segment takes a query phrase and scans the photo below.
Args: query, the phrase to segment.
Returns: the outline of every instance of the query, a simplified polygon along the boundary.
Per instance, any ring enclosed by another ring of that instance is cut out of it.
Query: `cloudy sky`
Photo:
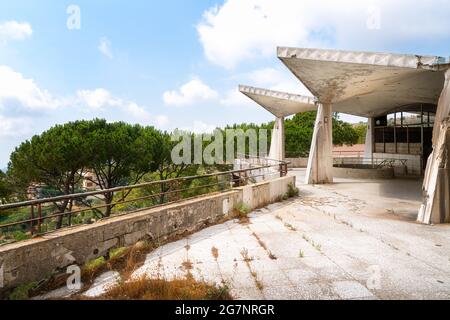
[[[356,1],[342,0],[176,0],[154,1],[85,0],[63,1],[43,0],[37,1],[16,0],[0,2],[0,168],[5,168],[11,151],[22,141],[56,124],[78,119],[91,119],[95,117],[152,125],[167,131],[177,127],[202,132],[218,126],[242,122],[263,122],[272,120],[272,116],[239,94],[236,90],[239,83],[305,94],[309,93],[276,58],[276,46],[293,46],[440,55],[446,57],[450,56],[450,1],[444,0],[425,1],[389,0]],[[347,116],[347,120],[359,120]]]

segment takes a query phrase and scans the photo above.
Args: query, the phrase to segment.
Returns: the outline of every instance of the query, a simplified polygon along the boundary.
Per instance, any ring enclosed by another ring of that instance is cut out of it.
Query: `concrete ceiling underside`
[[[318,110],[315,104],[314,98],[295,94],[291,94],[282,92],[247,86],[239,86],[239,91],[257,103],[278,118],[285,117],[302,112]]]
[[[442,57],[374,53],[312,49],[287,48],[278,48],[278,57],[289,69],[311,92],[322,103],[333,103],[333,111],[364,117],[372,117],[382,115],[399,110],[408,105],[421,104],[428,104],[437,105],[444,83],[444,73],[449,66]]]

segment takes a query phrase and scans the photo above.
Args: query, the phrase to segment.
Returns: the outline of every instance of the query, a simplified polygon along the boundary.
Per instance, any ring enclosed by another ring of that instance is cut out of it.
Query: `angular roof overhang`
[[[280,47],[278,51],[278,57],[289,69],[317,98],[320,103],[333,103],[333,111],[365,117],[377,116],[401,109],[405,106],[417,104],[429,104],[436,105],[444,85],[444,72],[450,67],[442,57],[362,52]]]
[[[258,88],[240,85],[239,87],[239,91],[257,103],[271,113],[277,117],[285,117],[302,112],[317,110],[314,98],[305,96]]]

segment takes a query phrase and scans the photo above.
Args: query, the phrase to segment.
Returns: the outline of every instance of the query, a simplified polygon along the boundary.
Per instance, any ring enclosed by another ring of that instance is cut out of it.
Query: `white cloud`
[[[0,23],[0,41],[17,40],[22,40],[26,38],[31,36],[33,32],[31,25],[29,23],[23,22],[22,23],[15,21],[8,21]]]
[[[140,123],[147,125],[153,123],[154,120],[150,113],[143,107],[134,102],[129,102],[128,104],[124,106],[124,110],[136,119],[139,119]]]
[[[218,97],[218,93],[205,84],[199,79],[194,79],[183,85],[182,85],[178,91],[168,91],[164,92],[163,96],[163,100],[166,105],[182,106],[191,105],[197,102],[199,102],[217,99]]]
[[[103,88],[99,88],[92,90],[81,90],[77,91],[77,103],[88,107],[91,112],[97,113],[106,111],[111,112],[118,110],[122,112],[124,117],[131,116],[132,120],[144,125],[155,125],[159,127],[165,127],[169,122],[168,116],[162,115],[154,116],[147,110],[146,106],[142,106],[135,102],[117,97],[107,90]]]
[[[33,79],[27,79],[20,73],[15,71],[7,66],[0,66],[0,107],[5,107],[6,102],[10,103],[19,104],[24,108],[32,110],[55,109],[63,103],[61,100],[55,98],[46,90],[40,89],[36,84]]]
[[[105,56],[110,59],[113,59],[112,45],[110,40],[108,38],[104,37],[103,36],[100,40],[98,47],[98,50]]]
[[[76,93],[81,102],[85,104],[89,107],[93,109],[97,109],[101,110],[109,106],[117,106],[121,104],[121,100],[114,97],[112,95],[110,92],[102,88],[100,88],[93,90],[80,90]]]
[[[195,120],[192,126],[184,127],[179,130],[184,131],[186,131],[198,134],[205,133],[212,133],[217,127],[216,125],[208,124],[202,121],[198,120]]]
[[[250,107],[255,107],[256,103],[252,102],[250,99],[240,92],[239,93],[238,87],[234,89],[228,90],[220,100],[220,104],[226,106]]]
[[[0,114],[0,138],[15,138],[24,136],[30,134],[32,125],[32,120],[29,118],[20,117],[20,118],[5,117]]]
[[[241,62],[259,58],[275,56],[277,46],[325,47],[357,50],[372,49],[402,43],[417,43],[450,36],[450,20],[447,15],[450,10],[450,1],[436,0],[412,3],[406,0],[391,1],[387,0],[373,0],[369,2],[349,0],[321,0],[311,1],[289,0],[226,0],[222,6],[211,8],[205,12],[201,21],[196,27],[207,59],[213,63],[228,68],[233,68]],[[418,21],[430,21],[434,23],[418,23]]]
[[[167,116],[163,115],[157,115],[155,119],[155,124],[159,127],[165,128],[170,122],[169,118]]]

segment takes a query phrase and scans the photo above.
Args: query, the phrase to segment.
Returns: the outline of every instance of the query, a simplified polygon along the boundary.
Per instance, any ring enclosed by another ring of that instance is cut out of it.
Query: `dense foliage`
[[[313,111],[314,112],[305,112],[296,115],[290,119],[286,119],[285,124],[285,139],[286,157],[305,157],[309,154],[311,143],[317,112]],[[339,119],[338,113],[333,115],[333,144],[338,145],[352,145],[358,143],[361,135],[365,136],[365,132],[355,130],[352,125]],[[251,124],[235,125],[230,128],[253,129],[272,129],[274,124],[273,122],[265,124],[259,125]],[[268,140],[270,144],[270,134]]]
[[[6,202],[11,194],[12,193],[12,189],[10,184],[5,173],[4,172],[0,170],[0,203]]]

